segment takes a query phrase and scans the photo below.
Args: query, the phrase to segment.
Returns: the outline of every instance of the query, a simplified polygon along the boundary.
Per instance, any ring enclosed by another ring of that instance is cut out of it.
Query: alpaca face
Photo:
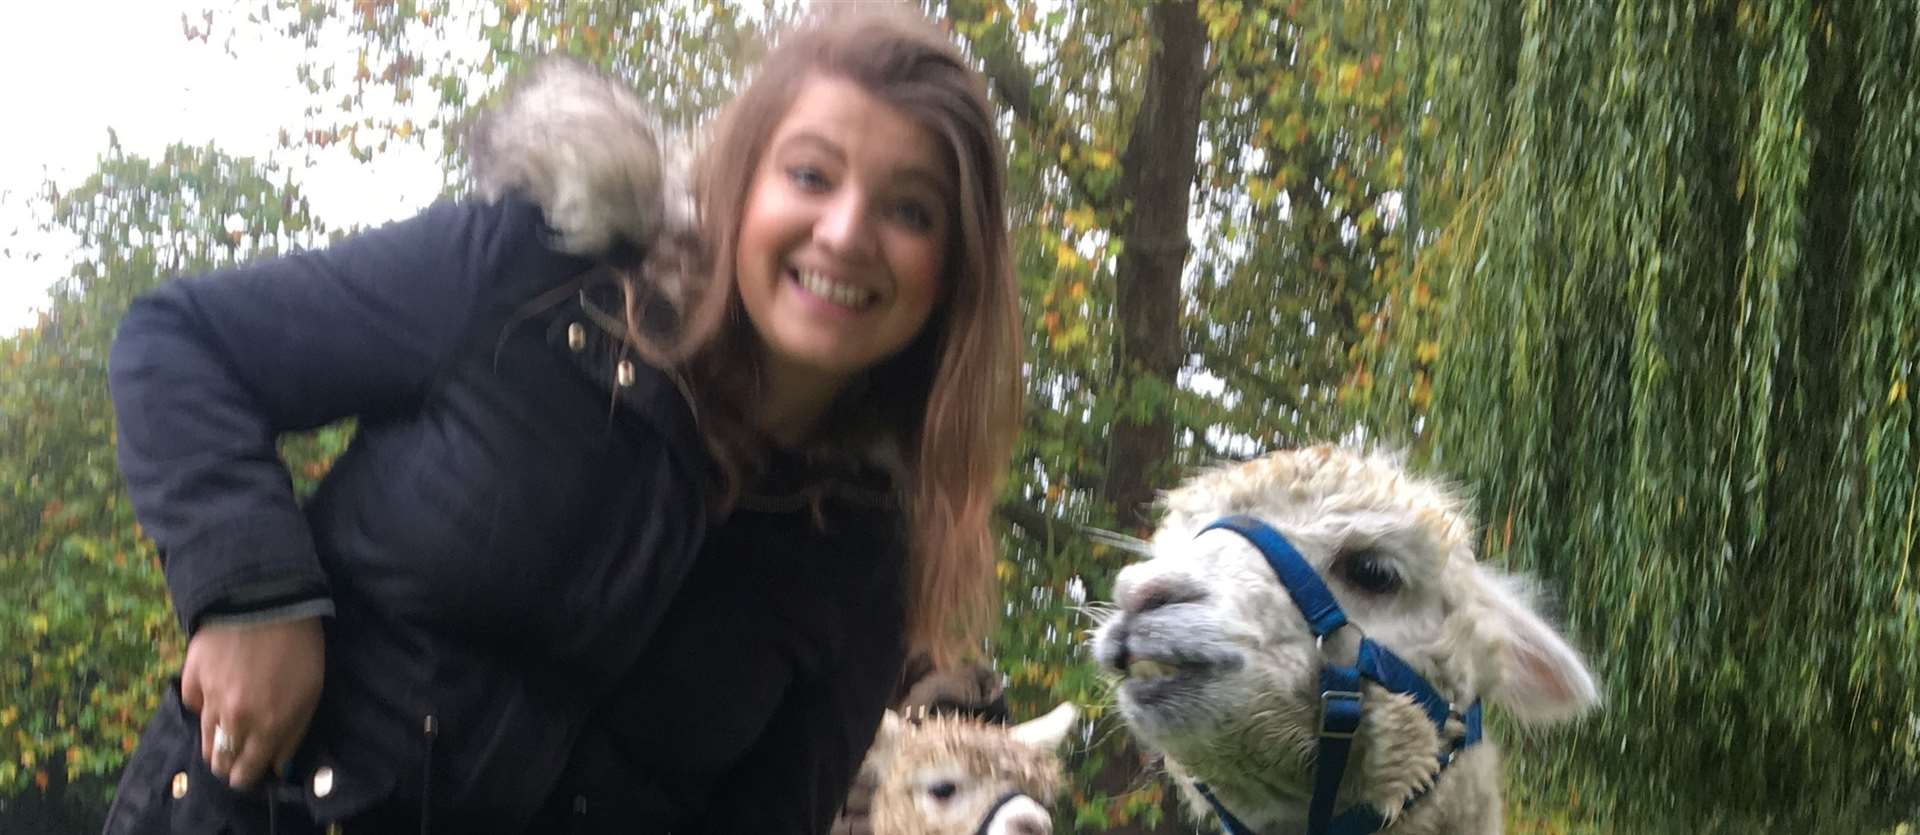
[[[1153,559],[1123,569],[1115,585],[1116,612],[1095,634],[1094,655],[1120,678],[1116,694],[1122,714],[1137,737],[1167,754],[1180,768],[1216,785],[1258,787],[1260,794],[1303,801],[1309,796],[1321,700],[1319,678],[1324,652],[1351,658],[1352,629],[1319,646],[1286,590],[1254,546],[1229,530],[1194,534],[1220,516],[1243,513],[1259,517],[1284,535],[1319,574],[1354,624],[1406,661],[1462,710],[1481,697],[1516,708],[1526,719],[1568,715],[1594,700],[1594,685],[1576,655],[1499,579],[1474,563],[1471,524],[1444,488],[1406,475],[1394,461],[1326,446],[1280,453],[1200,475],[1166,497],[1167,516],[1153,539]],[[1412,700],[1368,684],[1365,712],[1343,796],[1389,806],[1432,776],[1442,739]]]
[[[1065,703],[1046,716],[1010,728],[966,719],[935,716],[911,725],[889,711],[863,766],[876,781],[871,814],[873,831],[881,835],[971,835],[982,830],[990,835],[1047,835],[1052,831],[1050,814],[1042,804],[1050,801],[1062,785],[1062,768],[1056,750],[1076,720],[1077,710]]]

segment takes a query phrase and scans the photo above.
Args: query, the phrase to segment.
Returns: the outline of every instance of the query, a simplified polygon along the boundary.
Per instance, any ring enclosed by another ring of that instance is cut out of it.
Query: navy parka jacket
[[[601,264],[553,250],[537,206],[510,197],[496,203],[441,202],[420,215],[316,250],[163,285],[130,308],[109,360],[123,471],[139,521],[161,550],[167,582],[183,627],[262,612],[326,611],[326,676],[320,706],[289,772],[260,793],[233,794],[207,773],[198,753],[198,723],[169,692],[122,778],[107,831],[303,831],[333,822],[465,832],[570,831],[824,831],[873,732],[902,660],[904,531],[884,477],[830,492],[821,525],[806,502],[782,499],[781,490],[810,481],[803,462],[777,457],[757,499],[712,525],[702,501],[708,463],[692,410],[671,378],[631,358],[594,304],[609,291]],[[357,435],[308,503],[298,504],[274,446],[278,435],[355,417]]]

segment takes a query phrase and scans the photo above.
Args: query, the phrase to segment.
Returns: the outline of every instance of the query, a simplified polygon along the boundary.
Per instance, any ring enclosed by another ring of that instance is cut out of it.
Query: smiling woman
[[[806,81],[758,167],[742,221],[737,254],[739,294],[761,340],[768,369],[765,413],[777,437],[803,438],[831,401],[853,376],[904,349],[921,332],[940,294],[950,219],[945,195],[952,192],[938,139],[925,127],[843,78],[817,77]]]
[[[137,515],[165,554],[170,593],[190,637],[184,666],[125,770],[107,831],[262,831],[293,820],[383,831],[435,824],[455,832],[822,832],[840,803],[910,649],[942,662],[976,641],[993,577],[987,514],[1017,426],[1019,339],[1006,233],[1002,156],[983,82],[936,27],[905,12],[852,7],[788,34],[719,122],[694,170],[621,83],[562,61],[526,77],[471,137],[476,196],[316,251],[170,283],[132,305],[110,361],[123,468]],[[272,446],[279,433],[357,416],[356,438],[305,507],[296,505]]]

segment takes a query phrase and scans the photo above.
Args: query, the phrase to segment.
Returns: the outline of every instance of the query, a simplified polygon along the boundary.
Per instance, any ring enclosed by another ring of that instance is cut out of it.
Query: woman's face
[[[924,327],[938,299],[951,225],[948,197],[955,189],[936,134],[848,80],[817,76],[805,82],[762,153],[746,199],[736,251],[738,293],[767,353],[769,372],[790,378],[777,384],[837,385],[904,349]]]

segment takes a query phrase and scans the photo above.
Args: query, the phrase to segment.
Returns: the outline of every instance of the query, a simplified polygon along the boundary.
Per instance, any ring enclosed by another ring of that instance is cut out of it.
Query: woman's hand
[[[182,676],[181,691],[183,705],[199,714],[201,725],[201,749],[211,771],[238,789],[248,788],[270,769],[291,757],[307,729],[319,699],[324,675],[324,635],[318,617],[280,622],[242,625],[204,625],[189,640]]]

